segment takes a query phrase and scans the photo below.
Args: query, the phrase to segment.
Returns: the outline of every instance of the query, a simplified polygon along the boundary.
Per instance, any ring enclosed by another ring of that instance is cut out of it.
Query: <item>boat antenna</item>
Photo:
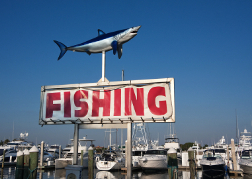
[[[237,110],[235,110],[236,114],[236,142],[238,145],[238,123]]]

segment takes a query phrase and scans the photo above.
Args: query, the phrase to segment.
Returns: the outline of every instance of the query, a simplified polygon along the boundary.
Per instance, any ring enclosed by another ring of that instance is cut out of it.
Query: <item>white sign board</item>
[[[105,82],[89,84],[80,84],[51,86],[42,86],[41,91],[41,100],[39,124],[43,125],[48,124],[65,124],[69,123],[90,124],[122,123],[133,122],[175,122],[174,88],[174,78],[164,78],[166,79],[148,80],[122,81],[116,82]]]

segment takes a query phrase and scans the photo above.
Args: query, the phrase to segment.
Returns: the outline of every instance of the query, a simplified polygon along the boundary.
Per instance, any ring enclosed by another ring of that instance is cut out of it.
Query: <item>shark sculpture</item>
[[[117,51],[118,55],[119,60],[120,59],[122,55],[122,45],[137,35],[137,33],[141,26],[137,26],[131,28],[115,31],[116,32],[104,33],[102,30],[98,29],[98,36],[92,39],[77,45],[70,46],[68,47],[62,43],[55,40],[54,41],[59,47],[61,51],[58,60],[60,60],[64,55],[67,51],[67,50],[79,52],[85,52],[90,55],[92,54],[90,53],[101,53],[104,51],[109,51],[113,49],[113,54],[115,55]]]

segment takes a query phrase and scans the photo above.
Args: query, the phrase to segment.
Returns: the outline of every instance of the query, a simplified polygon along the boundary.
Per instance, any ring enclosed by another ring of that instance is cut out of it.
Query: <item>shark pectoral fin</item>
[[[123,49],[122,48],[122,44],[118,44],[117,50],[118,54],[118,58],[120,59],[122,55]]]
[[[102,31],[103,30],[98,29],[98,36],[103,35],[106,33]]]
[[[90,55],[91,55],[91,52],[90,51],[86,51],[87,54]]]
[[[117,50],[118,42],[114,40],[111,44],[113,51],[114,56],[115,55]]]

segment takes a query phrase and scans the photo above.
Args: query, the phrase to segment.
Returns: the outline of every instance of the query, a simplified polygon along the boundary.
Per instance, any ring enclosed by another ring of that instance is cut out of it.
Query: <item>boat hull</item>
[[[112,170],[116,170],[120,169],[124,167],[124,164],[120,162],[112,161],[97,161],[96,164],[97,169],[99,170],[108,171]]]
[[[163,157],[144,157],[139,160],[139,163],[142,169],[153,169],[158,170],[167,169],[167,159]]]
[[[219,164],[221,165],[201,165],[202,169],[203,175],[212,176],[221,176],[225,174],[225,165],[223,164]]]

